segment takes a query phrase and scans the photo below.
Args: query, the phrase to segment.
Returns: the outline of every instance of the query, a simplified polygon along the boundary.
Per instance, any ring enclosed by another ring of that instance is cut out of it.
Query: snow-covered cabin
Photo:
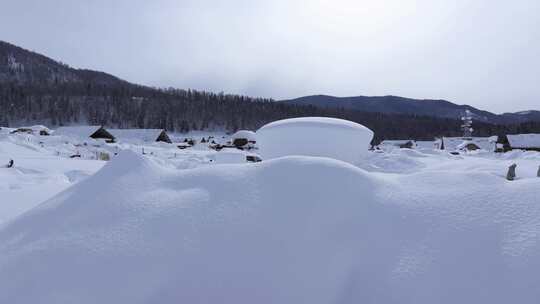
[[[449,151],[459,151],[457,150],[466,151],[483,150],[493,152],[495,152],[497,148],[497,136],[490,137],[472,137],[468,138],[460,137],[443,137],[442,142],[443,149]]]
[[[42,125],[34,125],[36,126],[24,127],[20,127],[15,129],[10,132],[11,134],[22,133],[32,134],[35,135],[46,136],[51,135],[52,131],[46,127]]]
[[[390,150],[398,148],[405,149],[403,148],[411,149],[415,148],[417,143],[413,140],[384,140],[380,143],[379,147],[383,150]]]
[[[231,137],[231,142],[233,146],[240,149],[249,148],[253,148],[256,143],[256,136],[255,132],[247,130],[241,130],[234,133]]]
[[[62,136],[79,139],[85,139],[89,138],[96,139],[103,139],[108,142],[112,142],[116,139],[111,133],[101,126],[73,126],[69,127],[61,127],[55,130],[53,135],[58,136]]]
[[[507,135],[508,143],[511,149],[525,150],[536,151],[540,151],[540,134],[517,134],[513,135]]]
[[[164,129],[109,129],[108,131],[114,136],[116,140],[127,142],[159,142],[172,143],[170,138]]]

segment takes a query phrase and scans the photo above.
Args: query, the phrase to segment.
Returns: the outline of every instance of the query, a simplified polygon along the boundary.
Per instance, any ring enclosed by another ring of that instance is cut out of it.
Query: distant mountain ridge
[[[445,100],[425,99],[415,99],[396,96],[367,96],[345,97],[339,97],[324,95],[313,95],[287,100],[280,101],[287,104],[306,105],[315,106],[321,108],[340,108],[360,111],[393,114],[418,115],[445,118],[460,119],[467,110],[471,111],[475,120],[496,124],[508,124],[521,123],[529,121],[540,121],[540,111],[531,110],[514,113],[495,114],[490,112],[478,109],[468,105],[458,105]]]
[[[22,48],[0,40],[0,83],[12,83],[20,85],[45,86],[52,86],[65,84],[69,83],[103,85],[112,86],[129,83],[107,73],[85,69],[78,69],[72,68],[67,65],[37,53],[26,50]]]

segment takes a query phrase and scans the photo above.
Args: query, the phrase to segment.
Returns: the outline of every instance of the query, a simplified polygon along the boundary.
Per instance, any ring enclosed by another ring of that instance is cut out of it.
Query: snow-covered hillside
[[[279,158],[258,163],[220,164],[211,160],[221,155],[212,151],[181,151],[173,158],[164,146],[155,145],[153,154],[142,155],[137,147],[119,148],[119,154],[95,174],[72,183],[71,187],[36,207],[4,224],[0,231],[0,303],[408,303],[536,303],[540,296],[538,285],[540,264],[540,178],[536,177],[540,153],[514,151],[503,155],[483,152],[455,155],[433,150],[395,150],[389,153],[370,153],[354,165],[328,158],[301,156]],[[103,161],[62,158],[46,151],[35,151],[4,139],[0,152],[3,158],[7,151],[29,156],[19,161],[21,167],[48,173],[47,177],[67,175],[68,169],[92,173],[104,165]],[[2,184],[21,183],[29,173],[0,168]],[[518,179],[510,183],[504,178],[508,164],[517,163]],[[36,200],[71,185],[62,177],[62,187],[41,194],[36,182],[32,187]],[[18,195],[5,186],[2,193],[18,203]]]

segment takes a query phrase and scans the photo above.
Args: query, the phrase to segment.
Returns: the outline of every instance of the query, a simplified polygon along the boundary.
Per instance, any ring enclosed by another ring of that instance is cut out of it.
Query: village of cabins
[[[410,139],[398,140],[384,140],[378,145],[372,148],[376,150],[386,150],[398,148],[418,149],[425,149],[446,150],[453,154],[458,154],[462,152],[477,151],[481,150],[489,152],[495,152],[499,153],[513,150],[534,151],[540,151],[540,134],[509,134],[502,136],[478,137],[473,136],[473,121],[471,112],[467,110],[462,118],[463,123],[460,127],[464,134],[460,137],[444,137],[437,138],[431,141],[414,140]]]
[[[112,154],[117,154],[121,144],[141,145],[141,153],[146,154],[144,145],[155,144],[177,148],[181,150],[197,148],[209,149],[217,151],[228,150],[256,151],[257,147],[256,133],[248,130],[241,130],[231,135],[223,134],[216,134],[197,137],[193,136],[173,136],[163,129],[110,129],[103,126],[73,126],[59,127],[55,131],[41,125],[27,127],[11,128],[1,127],[0,134],[9,135],[31,135],[37,137],[39,143],[43,148],[48,144],[57,148],[57,154],[73,158],[84,157],[80,150],[84,148],[91,153],[86,153],[86,158],[109,160]],[[472,119],[466,115],[462,126],[463,136],[459,137],[441,137],[429,141],[409,139],[393,140],[384,140],[378,144],[370,146],[372,151],[383,152],[395,149],[423,149],[444,150],[453,154],[466,153],[474,151],[503,152],[514,150],[540,151],[540,134],[510,134],[503,136],[479,137],[472,136]],[[256,162],[262,160],[256,153],[249,153],[245,155],[245,160],[249,162]],[[72,149],[58,150],[58,144],[71,145]]]
[[[239,131],[231,135],[223,134],[210,134],[198,137],[192,136],[173,136],[163,129],[113,129],[98,125],[92,126],[68,126],[60,127],[54,130],[42,125],[14,128],[0,127],[0,135],[7,136],[23,137],[28,142],[32,141],[43,148],[54,148],[59,156],[64,156],[72,158],[85,158],[105,160],[109,160],[112,154],[116,155],[124,144],[141,147],[140,151],[144,154],[154,154],[148,148],[154,146],[158,146],[183,150],[193,148],[203,148],[218,151],[235,149],[248,152],[256,149],[255,132],[244,130]],[[259,157],[252,153],[246,153],[245,161],[252,162],[260,161]]]

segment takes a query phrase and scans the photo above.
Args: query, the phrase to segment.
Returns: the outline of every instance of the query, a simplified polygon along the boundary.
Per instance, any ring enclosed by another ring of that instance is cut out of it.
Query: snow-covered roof
[[[371,130],[364,126],[354,122],[342,119],[325,117],[302,117],[298,118],[285,119],[281,120],[272,122],[262,127],[258,132],[262,130],[267,130],[273,128],[283,127],[300,126],[305,126],[316,127],[329,128],[329,127],[345,129],[353,129],[372,132]]]
[[[496,149],[497,136],[493,136],[491,137],[474,137],[470,138],[456,137],[443,137],[444,149],[450,151],[454,151],[464,147],[464,143],[469,144],[467,143],[472,143],[479,147],[480,149],[488,151],[495,151]]]
[[[162,129],[107,129],[115,138],[120,140],[127,141],[136,141],[153,142],[157,141],[160,136],[166,130]]]
[[[513,135],[507,135],[508,140],[511,148],[540,148],[540,134],[517,134]]]
[[[72,137],[83,138],[87,138],[89,137],[103,127],[98,125],[96,126],[80,126],[60,127],[54,131],[54,135]]]
[[[340,119],[319,117],[304,117],[300,118],[286,119],[270,123],[264,126],[257,131],[257,139],[261,156],[265,159],[269,159],[293,155],[298,155],[327,157],[336,159],[351,163],[356,163],[362,160],[364,155],[368,154],[369,145],[374,135],[372,131],[362,125],[349,121]]]
[[[236,139],[246,139],[249,141],[256,141],[256,133],[252,131],[246,130],[240,130],[233,134],[231,137],[233,140]]]

